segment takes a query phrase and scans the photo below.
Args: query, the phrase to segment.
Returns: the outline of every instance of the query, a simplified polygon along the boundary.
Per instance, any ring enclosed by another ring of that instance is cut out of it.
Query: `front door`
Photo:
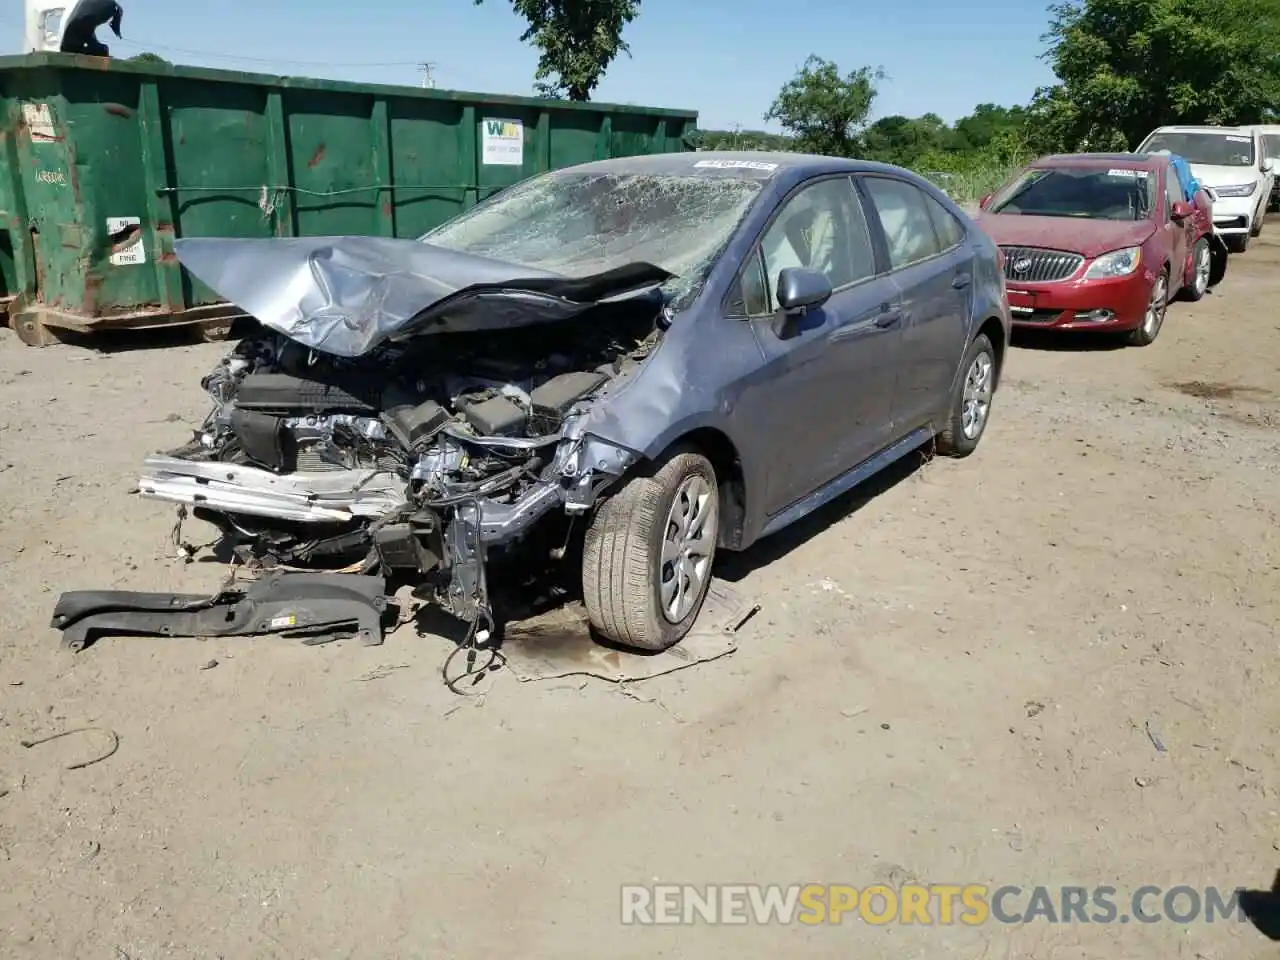
[[[768,465],[766,509],[772,516],[875,453],[887,440],[892,412],[894,368],[901,329],[894,285],[887,277],[877,276],[871,237],[858,198],[848,177],[832,177],[801,186],[784,201],[763,236],[743,278],[748,301],[756,299],[751,322],[766,360],[759,381],[749,387],[742,399],[747,417],[773,438],[772,449],[784,451]],[[834,293],[826,303],[800,317],[784,318],[775,299],[779,274],[788,267],[803,267],[823,273],[830,280]]]
[[[1194,283],[1194,266],[1190,263],[1195,240],[1196,217],[1189,217],[1180,222],[1172,219],[1173,204],[1187,200],[1180,181],[1171,165],[1162,171],[1165,181],[1165,206],[1161,228],[1168,234],[1170,245],[1170,263],[1174,266],[1171,272],[1168,295],[1170,300],[1182,285]]]

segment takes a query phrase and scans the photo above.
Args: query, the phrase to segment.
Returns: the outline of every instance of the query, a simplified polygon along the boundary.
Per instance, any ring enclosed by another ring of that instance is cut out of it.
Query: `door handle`
[[[953,278],[952,285],[954,289],[964,289],[971,283],[971,275],[967,273],[959,273]]]
[[[874,322],[875,327],[883,329],[890,327],[898,323],[902,318],[903,314],[900,309],[889,309],[878,314]]]

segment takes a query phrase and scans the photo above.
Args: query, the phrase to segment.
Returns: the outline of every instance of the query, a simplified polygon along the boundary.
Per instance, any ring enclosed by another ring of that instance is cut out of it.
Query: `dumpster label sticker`
[[[58,140],[48,103],[24,103],[22,107],[24,123],[27,127],[34,142],[49,142]]]
[[[481,122],[482,144],[482,163],[488,165],[508,165],[521,166],[523,162],[524,144],[522,123],[517,120],[486,118]]]
[[[110,264],[119,266],[142,264],[146,262],[146,257],[143,236],[140,226],[140,217],[111,217],[107,219],[107,232],[112,243],[112,251],[109,258]]]

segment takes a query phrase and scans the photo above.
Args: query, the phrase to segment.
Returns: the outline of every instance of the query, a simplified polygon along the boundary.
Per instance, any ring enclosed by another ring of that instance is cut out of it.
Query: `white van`
[[[1267,157],[1262,134],[1254,127],[1190,126],[1166,126],[1155,129],[1136,149],[1136,153],[1150,153],[1165,150],[1187,159],[1197,180],[1216,191],[1213,207],[1214,228],[1232,252],[1244,252],[1250,239],[1261,232],[1275,179],[1271,162]]]

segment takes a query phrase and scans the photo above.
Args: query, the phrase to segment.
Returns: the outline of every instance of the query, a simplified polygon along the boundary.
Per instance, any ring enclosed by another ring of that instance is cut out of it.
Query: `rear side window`
[[[948,250],[958,245],[964,241],[966,234],[965,228],[955,216],[932,197],[921,191],[923,197],[942,249]]]
[[[1274,160],[1280,159],[1280,134],[1264,135],[1264,147],[1266,158]]]
[[[943,247],[935,230],[928,206],[932,199],[912,185],[903,181],[880,177],[866,177],[863,182],[869,193],[887,241],[892,269],[899,269],[941,253]]]

